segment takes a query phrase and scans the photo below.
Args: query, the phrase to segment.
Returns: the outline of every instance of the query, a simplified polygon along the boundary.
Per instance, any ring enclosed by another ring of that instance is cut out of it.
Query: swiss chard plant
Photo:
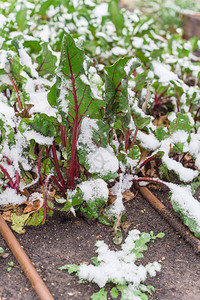
[[[123,202],[123,193],[131,188],[134,181],[162,182],[169,187],[171,200],[174,208],[182,217],[185,224],[193,231],[196,236],[200,237],[199,203],[193,195],[199,185],[200,153],[200,133],[199,59],[192,53],[200,48],[199,40],[194,37],[186,42],[182,37],[182,31],[178,29],[175,33],[161,32],[152,16],[143,15],[138,11],[119,10],[117,1],[104,2],[92,1],[28,1],[3,2],[1,10],[0,55],[0,204],[19,204],[32,197],[31,186],[35,185],[41,188],[41,192],[32,198],[40,202],[36,211],[27,212],[27,224],[39,224],[37,217],[43,222],[47,212],[57,209],[74,213],[79,210],[90,218],[99,218],[102,222],[113,225],[116,233],[125,213]],[[109,201],[110,196],[116,199],[111,205]],[[51,188],[55,190],[52,198]]]

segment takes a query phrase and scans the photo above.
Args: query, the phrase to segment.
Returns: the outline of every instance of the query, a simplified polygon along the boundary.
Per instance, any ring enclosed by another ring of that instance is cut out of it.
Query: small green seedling
[[[150,234],[152,242],[154,242],[156,238],[162,238],[166,235],[165,234],[161,232],[159,233],[155,236],[153,232],[154,231],[150,231]]]
[[[11,271],[13,266],[14,266],[14,262],[12,261],[10,262],[8,262],[8,266],[10,267],[7,268],[7,272],[10,272]]]

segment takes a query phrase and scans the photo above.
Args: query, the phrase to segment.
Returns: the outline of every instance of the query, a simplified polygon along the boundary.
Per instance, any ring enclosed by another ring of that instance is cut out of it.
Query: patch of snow
[[[81,190],[83,193],[83,199],[86,201],[94,201],[97,199],[108,199],[108,195],[109,191],[108,190],[107,183],[102,179],[93,179],[95,180],[91,180],[85,181],[78,185],[78,186]]]
[[[156,137],[152,134],[147,134],[139,130],[138,129],[137,138],[140,142],[143,148],[150,149],[150,150],[154,150],[160,146],[160,144]]]
[[[132,42],[133,47],[137,48],[141,48],[143,44],[143,38],[139,37],[135,37],[137,36],[133,37]]]
[[[172,80],[178,80],[178,76],[173,72],[169,70],[168,66],[162,63],[155,61],[153,61],[152,64],[154,69],[154,73],[159,77],[159,81],[163,83],[163,84],[167,84]]]
[[[117,55],[115,56],[122,55],[123,56],[127,54],[127,49],[122,48],[117,46],[116,46],[112,48],[110,52],[110,54],[112,54]]]
[[[0,193],[0,204],[3,205],[13,204],[15,205],[20,204],[26,201],[26,196],[18,194],[17,194],[16,190],[15,190],[11,188],[6,188],[6,190],[4,190],[4,191]]]
[[[25,132],[23,134],[24,137],[29,141],[33,139],[37,143],[41,145],[52,145],[54,138],[55,137],[51,137],[45,136],[41,134],[40,133],[33,130],[29,130],[31,129],[27,126],[28,127],[23,129],[25,129]],[[25,127],[26,127],[25,123],[24,126]]]
[[[122,186],[123,176],[122,172],[119,177],[118,187],[117,190],[116,195],[117,197],[115,201],[110,205],[109,210],[109,214],[113,215],[117,217],[118,217],[123,214],[123,213],[125,210],[123,203]]]
[[[38,77],[38,74],[33,65],[31,58],[23,47],[23,45],[21,41],[19,44],[19,49],[18,49],[20,60],[21,63],[29,68],[30,68],[31,72],[31,75],[36,78]]]
[[[175,184],[171,183],[165,183],[170,189],[172,193],[171,197],[171,201],[173,201],[178,204],[179,207],[182,211],[183,209],[184,214],[193,219],[194,219],[198,226],[198,231],[200,231],[200,213],[199,215],[200,207],[200,202],[195,199],[192,195],[191,188],[190,186],[179,186]]]
[[[137,61],[137,59],[135,58],[131,58],[126,64],[124,68],[125,73],[128,75],[129,75],[131,68],[133,63]]]
[[[79,77],[84,84],[89,85],[90,85],[90,84],[85,74],[81,74]]]
[[[122,250],[118,251],[114,251],[110,250],[108,246],[102,241],[97,241],[96,246],[98,247],[97,251],[98,255],[97,261],[98,260],[99,264],[98,266],[82,264],[79,269],[79,278],[86,279],[95,283],[101,288],[111,279],[115,281],[119,284],[123,284],[125,282],[132,286],[130,297],[126,298],[127,299],[133,300],[137,299],[133,293],[133,292],[138,291],[140,283],[144,281],[149,273],[155,277],[156,271],[160,271],[161,267],[157,262],[147,264],[146,266],[140,265],[142,264],[136,265],[135,263],[136,259],[136,255],[132,251],[135,247],[135,241],[139,239],[140,232],[137,230],[131,230],[122,247]]]
[[[179,175],[180,179],[181,180],[185,182],[190,182],[195,178],[197,177],[199,172],[198,171],[183,167],[183,166],[181,163],[174,160],[170,158],[169,158],[167,153],[165,153],[162,158],[163,163],[167,165],[168,170],[172,170],[176,172],[175,173]]]
[[[118,160],[115,155],[112,148],[109,146],[106,148],[99,147],[96,150],[88,154],[87,159],[87,161],[90,167],[89,172],[92,173],[97,173],[101,175],[99,176],[104,176],[109,174],[110,173],[114,174],[113,173],[117,172],[119,168],[119,164]]]
[[[81,127],[81,131],[79,135],[77,148],[79,149],[81,143],[88,146],[92,151],[94,151],[96,150],[96,146],[94,144],[92,140],[93,132],[93,130],[99,131],[98,130],[97,120],[91,119],[87,117],[85,117],[82,122]]]
[[[4,26],[7,21],[7,18],[2,14],[0,14],[0,29],[3,29]]]

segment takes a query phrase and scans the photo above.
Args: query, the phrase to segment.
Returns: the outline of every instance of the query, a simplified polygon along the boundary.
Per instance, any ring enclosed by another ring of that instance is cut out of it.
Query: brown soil
[[[18,240],[30,258],[38,272],[45,282],[55,299],[59,300],[74,299],[89,299],[93,293],[98,291],[98,286],[92,283],[88,283],[79,284],[76,276],[70,275],[65,271],[58,270],[58,267],[62,266],[67,263],[71,263],[90,262],[91,257],[96,256],[95,249],[95,241],[102,238],[111,248],[116,248],[112,241],[112,228],[103,225],[95,221],[89,222],[81,218],[76,218],[55,213],[52,219],[44,225],[37,227],[27,227],[25,235],[15,234]],[[145,257],[140,261],[145,263],[152,262],[156,260],[161,262],[162,266],[161,272],[156,277],[147,279],[147,283],[153,285],[156,289],[155,294],[148,299],[161,300],[200,300],[200,256],[196,256],[190,245],[183,240],[150,205],[150,204],[138,194],[134,199],[126,202],[127,212],[127,220],[123,225],[123,236],[126,237],[129,230],[136,228],[142,231],[148,232],[152,230],[156,234],[160,232],[165,232],[165,237],[149,244],[148,251],[144,252]],[[0,246],[4,248],[10,254],[6,259],[0,258],[0,300],[38,300],[37,296],[23,272],[2,238],[0,236]],[[155,191],[157,197],[161,200],[167,199],[167,192]],[[14,261],[14,266],[10,272],[7,272],[8,262]]]

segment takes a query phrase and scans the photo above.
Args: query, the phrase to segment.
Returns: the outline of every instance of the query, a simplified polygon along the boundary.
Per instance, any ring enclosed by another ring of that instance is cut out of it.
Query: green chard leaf
[[[22,119],[18,128],[22,135],[24,135],[27,139],[28,140],[34,140],[40,144],[44,145],[45,144],[51,144],[57,132],[58,128],[58,122],[56,118],[47,116],[46,114],[42,114],[38,115],[35,115],[34,119],[30,119],[26,118]]]
[[[20,31],[23,32],[25,30],[27,22],[27,9],[26,7],[22,7],[18,12],[16,15],[16,21]]]
[[[132,108],[131,110],[132,116],[134,122],[136,127],[141,130],[142,129],[146,127],[150,122],[151,121],[151,117],[150,116],[146,116],[142,111],[143,110],[140,110]]]
[[[110,14],[112,21],[115,26],[117,34],[118,35],[122,34],[122,31],[124,27],[124,17],[122,13],[119,8],[118,4],[118,0],[113,0],[109,2],[109,5],[108,10]]]
[[[74,124],[76,121],[79,125],[84,117],[89,115],[91,117],[100,117],[100,107],[104,106],[104,101],[95,98],[92,92],[90,85],[90,79],[88,76],[87,60],[86,62],[84,51],[76,46],[75,42],[70,35],[65,35],[63,38],[61,53],[60,65],[56,72],[57,78],[56,83],[52,86],[51,90],[48,95],[48,100],[51,106],[57,108],[62,118],[63,124],[68,124],[68,120]]]
[[[55,3],[55,0],[47,0],[45,1],[41,4],[40,9],[38,13],[39,15],[43,16],[47,13],[46,12],[49,8],[49,7]]]
[[[178,112],[177,114],[177,118],[172,121],[169,126],[169,133],[171,134],[176,131],[179,130],[183,130],[187,132],[190,132],[193,126],[192,127],[191,122],[188,115],[183,113]]]
[[[41,47],[42,47],[41,51],[39,55],[36,59],[36,61],[38,64],[38,68],[37,70],[40,76],[42,76],[46,74],[54,74],[56,68],[56,64],[57,58],[56,56],[52,54],[52,51],[48,44],[48,43],[44,42],[46,43],[42,43]]]
[[[107,294],[108,292],[104,290],[106,289],[103,288],[101,289],[96,293],[94,293],[91,297],[92,300],[107,300]]]
[[[127,57],[117,61],[115,64],[109,67],[105,67],[104,69],[106,72],[106,83],[105,92],[106,102],[105,119],[108,123],[115,122],[117,118],[120,118],[125,126],[128,126],[130,119],[130,111],[127,87],[128,89],[128,80],[132,72],[140,65],[136,58],[131,57]]]

